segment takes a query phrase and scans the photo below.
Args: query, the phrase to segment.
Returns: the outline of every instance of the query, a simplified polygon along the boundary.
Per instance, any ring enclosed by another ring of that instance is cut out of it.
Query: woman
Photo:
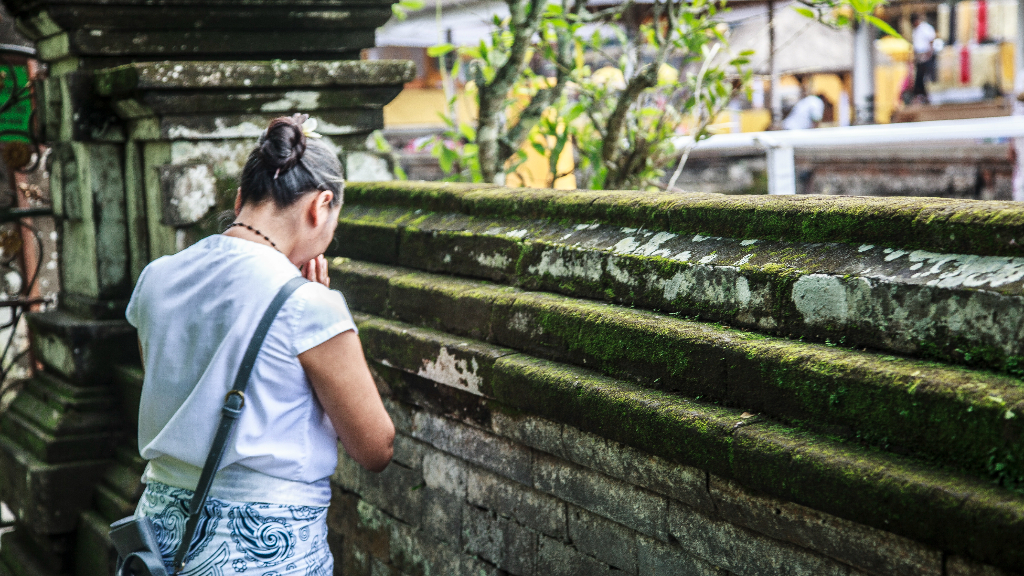
[[[146,374],[141,398],[138,440],[142,457],[149,461],[143,477],[146,487],[135,514],[152,517],[168,571],[182,538],[188,505],[211,444],[225,394],[230,388],[258,321],[280,287],[300,274],[309,280],[292,294],[276,317],[258,355],[246,393],[246,401],[229,442],[185,561],[185,573],[224,575],[249,571],[268,576],[329,576],[334,564],[326,543],[326,513],[330,498],[329,477],[336,467],[338,438],[352,458],[371,471],[382,471],[391,459],[394,427],[383,406],[365,362],[353,320],[341,293],[331,291],[323,252],[332,240],[341,206],[343,184],[339,159],[325,146],[303,133],[304,114],[272,121],[243,168],[235,205],[236,220],[223,234],[211,236],[177,254],[157,259],[142,271],[125,316],[137,328]]]

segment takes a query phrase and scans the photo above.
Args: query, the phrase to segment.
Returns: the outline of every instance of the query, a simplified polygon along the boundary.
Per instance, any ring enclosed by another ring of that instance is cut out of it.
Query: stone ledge
[[[509,409],[550,419],[625,444],[676,463],[703,469],[774,497],[1007,568],[1024,561],[1024,551],[1008,544],[1024,537],[1024,498],[985,482],[932,467],[912,459],[818,436],[757,418],[744,417],[740,411],[688,400],[643,388],[577,368],[516,354],[496,359],[489,396],[498,402],[493,409]],[[367,354],[374,357],[373,345],[367,345]]]
[[[428,329],[361,316],[361,335],[368,354],[381,362],[464,391],[493,398],[494,365],[515,351],[587,367],[636,382],[644,387],[733,406],[831,434],[918,454],[986,476],[992,454],[1008,462],[1007,474],[1020,477],[1022,470],[1011,463],[1024,460],[1024,392],[1017,379],[937,364],[763,336],[620,307],[540,293],[518,292],[484,283],[419,273],[377,276],[374,267],[362,264],[338,268],[344,290],[367,282],[378,294],[390,291],[389,305],[374,309],[382,300],[352,299],[353,308],[419,325]],[[491,344],[469,341],[465,337],[490,340]]]
[[[234,89],[256,91],[262,88],[277,88],[281,89],[355,87],[400,85],[412,79],[416,70],[413,62],[401,60],[353,61],[296,61],[145,62],[129,64],[97,72],[95,76],[95,89],[99,95],[108,96],[127,94],[134,91],[206,89],[227,90]]]
[[[810,195],[784,196],[728,196],[706,193],[661,194],[630,191],[567,191],[503,188],[487,185],[457,185],[423,182],[388,182],[380,183],[352,183],[346,190],[349,203],[394,206],[441,212],[459,212],[474,216],[559,220],[586,223],[594,222],[675,233],[799,242],[841,242],[981,255],[1024,256],[1024,209],[1016,203],[922,198],[843,197]]]
[[[828,243],[815,244],[677,234],[599,224],[581,224],[472,217],[460,214],[412,212],[402,208],[358,205],[345,208],[332,254],[421,270],[490,280],[530,290],[541,290],[663,311],[707,321],[719,321],[743,328],[859,348],[865,347],[1024,374],[1024,341],[1017,336],[1024,332],[1024,259]]]
[[[642,389],[583,370],[518,355],[501,358],[496,363],[495,397],[502,403],[531,414],[557,420],[685,465],[699,467],[776,497],[1004,567],[1020,566],[1024,552],[1009,544],[1024,537],[1024,501],[1021,497],[983,482],[924,465],[910,459],[816,436],[765,421],[751,423],[737,411],[683,400],[675,397]]]

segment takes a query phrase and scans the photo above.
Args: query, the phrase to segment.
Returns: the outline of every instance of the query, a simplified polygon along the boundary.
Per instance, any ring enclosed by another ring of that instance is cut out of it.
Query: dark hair
[[[302,126],[309,116],[303,114],[296,114],[290,117],[280,117],[271,121],[268,127],[260,137],[256,148],[251,152],[243,169],[240,180],[242,203],[259,204],[270,198],[281,208],[289,207],[303,195],[310,192],[329,190],[335,194],[330,205],[335,206],[341,203],[344,186],[341,164],[337,156],[324,144],[309,138],[303,133]]]

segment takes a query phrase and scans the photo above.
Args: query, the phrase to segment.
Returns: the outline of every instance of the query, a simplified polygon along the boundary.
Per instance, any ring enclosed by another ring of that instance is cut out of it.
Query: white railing
[[[796,194],[796,180],[794,153],[796,149],[815,149],[857,146],[1024,137],[1024,115],[989,118],[843,127],[802,130],[725,134],[712,136],[698,143],[693,152],[712,152],[727,156],[765,153],[767,158],[769,194]],[[675,144],[680,150],[692,144],[692,138],[678,137]]]

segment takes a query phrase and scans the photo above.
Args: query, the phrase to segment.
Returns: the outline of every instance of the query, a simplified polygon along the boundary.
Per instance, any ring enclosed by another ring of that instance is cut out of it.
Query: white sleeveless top
[[[301,273],[284,255],[267,245],[222,235],[213,235],[174,255],[159,258],[143,269],[125,314],[129,322],[137,328],[146,367],[140,406],[138,442],[142,457],[150,461],[143,479],[194,490],[213,439],[225,395],[232,386],[245,350],[262,315],[281,286]],[[345,331],[356,329],[343,295],[311,281],[296,290],[277,315],[259,353],[245,394],[246,401],[228,444],[210,495],[227,500],[327,507],[330,500],[329,478],[337,465],[337,437],[296,356]]]

